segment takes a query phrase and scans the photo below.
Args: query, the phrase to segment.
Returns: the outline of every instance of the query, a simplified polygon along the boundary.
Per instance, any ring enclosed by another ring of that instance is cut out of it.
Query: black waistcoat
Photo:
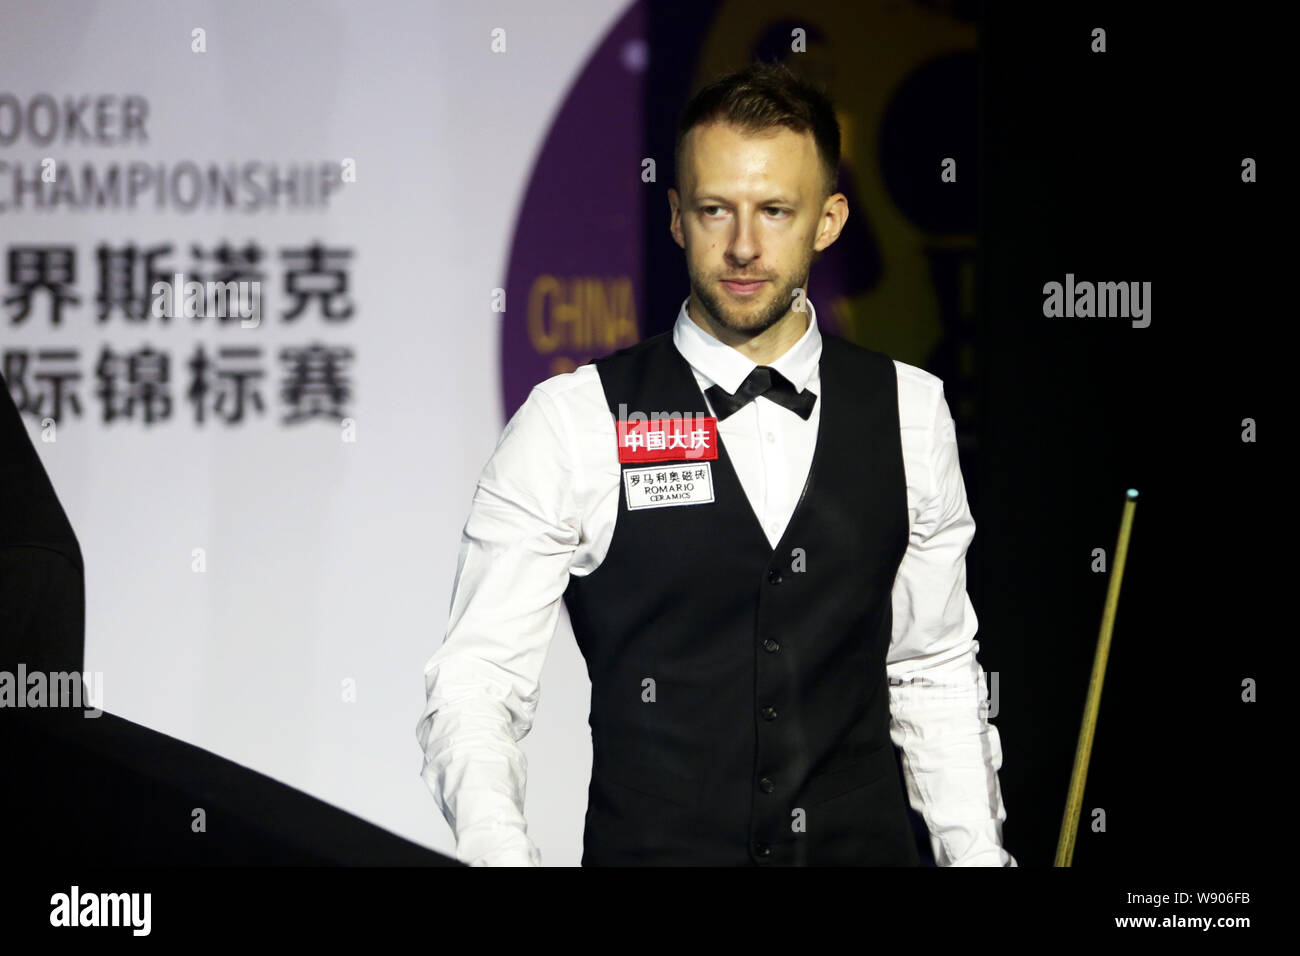
[[[900,435],[896,370],[890,357],[823,334],[819,434],[804,493],[775,551],[746,497],[721,437],[712,470],[713,502],[628,510],[626,484],[620,480],[618,515],[609,552],[594,573],[571,577],[564,598],[591,681],[592,769],[582,865],[918,865],[890,733],[886,659],[892,624],[891,591],[908,539],[907,501]],[[595,361],[611,412],[708,414],[708,405],[668,331]]]

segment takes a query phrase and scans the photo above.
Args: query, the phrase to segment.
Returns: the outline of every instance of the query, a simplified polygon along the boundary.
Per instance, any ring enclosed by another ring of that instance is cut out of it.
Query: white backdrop
[[[0,92],[25,105],[41,92],[64,98],[137,95],[148,101],[147,143],[37,143],[24,134],[0,148],[1,245],[74,245],[80,301],[55,327],[42,297],[22,323],[0,310],[0,350],[78,349],[82,414],[61,418],[51,443],[32,414],[23,416],[82,545],[87,585],[86,670],[103,672],[103,708],[237,761],[425,845],[451,854],[455,843],[419,776],[421,757],[413,730],[423,704],[423,664],[443,638],[459,539],[478,475],[503,427],[497,343],[501,319],[488,310],[490,290],[504,284],[505,259],[528,172],[551,117],[586,56],[626,5],[620,0],[465,3],[388,0],[314,3],[7,0],[0,17]],[[180,266],[191,243],[265,246],[269,289],[279,291],[278,249],[312,243],[349,249],[352,319],[333,325],[312,312],[289,324],[277,316],[287,301],[277,294],[258,330],[184,320],[96,320],[96,246],[174,244]],[[316,164],[355,158],[357,178],[311,209],[183,209],[142,200],[135,209],[12,208],[14,176],[34,177],[47,156],[73,171],[134,162]],[[266,413],[236,426],[196,425],[185,395],[185,360],[195,348],[254,344],[270,351],[317,340],[353,348],[355,443],[342,442],[337,420],[281,425],[275,361],[264,361]],[[577,865],[591,756],[586,724],[590,684],[565,620],[547,662],[537,723],[522,745],[530,763],[527,816],[546,865]],[[172,418],[104,424],[94,390],[98,351],[146,346],[172,355]],[[508,30],[509,54],[490,53],[491,30]],[[206,53],[191,51],[193,29],[205,30]],[[204,549],[206,570],[193,571],[195,548]],[[356,702],[343,700],[348,680],[355,682]]]

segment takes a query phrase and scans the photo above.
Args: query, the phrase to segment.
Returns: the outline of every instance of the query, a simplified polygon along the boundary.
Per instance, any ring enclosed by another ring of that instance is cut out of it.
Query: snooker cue
[[[1087,693],[1082,721],[1054,865],[1059,868],[1071,866],[1093,738],[1098,715],[1100,699],[1129,541],[1138,492],[1130,487],[1126,494],[1115,558],[1115,562],[1104,606],[1100,631]]]

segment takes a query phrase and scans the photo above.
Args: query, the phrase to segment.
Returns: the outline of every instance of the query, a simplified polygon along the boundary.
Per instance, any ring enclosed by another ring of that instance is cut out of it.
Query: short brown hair
[[[678,119],[675,150],[675,173],[679,190],[681,185],[683,143],[687,133],[695,126],[717,121],[733,124],[752,134],[784,125],[796,133],[812,132],[823,168],[824,198],[837,190],[841,146],[841,132],[831,99],[825,88],[799,76],[782,63],[756,61],[741,69],[723,76],[698,91],[687,104]]]

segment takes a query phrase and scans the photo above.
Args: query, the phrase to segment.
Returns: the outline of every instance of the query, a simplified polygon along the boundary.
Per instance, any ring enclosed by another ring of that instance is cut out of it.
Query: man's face
[[[681,177],[682,193],[669,189],[673,236],[684,249],[693,296],[723,328],[749,336],[758,335],[790,312],[794,289],[806,289],[812,257],[836,239],[848,206],[839,193],[822,202],[823,174],[812,133],[798,134],[784,127],[749,135],[730,125],[714,123],[694,127],[687,135],[683,151]],[[728,280],[758,280],[752,287]]]

